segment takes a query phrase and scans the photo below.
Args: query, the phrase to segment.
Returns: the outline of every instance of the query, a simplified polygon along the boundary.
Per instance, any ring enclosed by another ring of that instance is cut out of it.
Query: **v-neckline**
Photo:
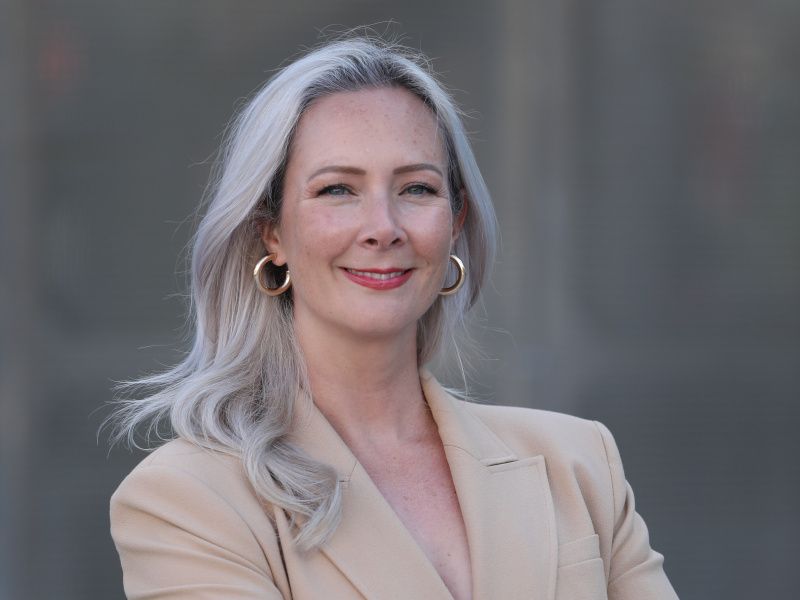
[[[436,572],[444,587],[448,589],[451,599],[456,598],[430,555],[426,552],[425,548],[415,536],[413,528],[407,524],[398,508],[371,474],[364,461],[359,459],[352,448],[348,446],[355,459],[357,464],[356,468],[360,469],[386,505],[393,513],[400,525],[416,546],[420,554],[425,557],[431,568]],[[436,431],[436,442],[439,446],[436,450],[440,452],[445,465],[436,465],[436,471],[443,466],[446,470],[448,493],[452,492],[455,499],[455,506],[463,535],[463,541],[466,547],[467,569],[469,580],[469,593],[468,597],[472,597],[472,589],[474,584],[473,567],[467,532],[467,527],[463,514],[451,466],[447,459],[447,454],[433,414],[428,405]],[[341,435],[337,433],[341,441],[347,445]]]
[[[539,600],[550,600],[554,597],[557,551],[555,520],[544,455],[536,455],[520,459],[463,403],[450,396],[426,370],[420,370],[421,383],[439,433],[462,515],[470,556],[472,598],[503,597],[523,597]],[[418,597],[433,600],[454,600],[436,568],[356,457],[314,403],[306,403],[307,409],[297,411],[299,420],[293,434],[294,441],[313,458],[331,466],[336,470],[342,487],[342,516],[336,531],[320,549],[366,598],[397,597]]]

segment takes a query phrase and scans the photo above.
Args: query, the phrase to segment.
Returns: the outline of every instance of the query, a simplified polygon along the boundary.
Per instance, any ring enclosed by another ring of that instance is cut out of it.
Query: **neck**
[[[429,434],[433,423],[426,406],[419,378],[417,359],[416,328],[383,338],[350,337],[315,323],[312,328],[306,319],[295,319],[295,332],[303,353],[314,402],[345,442],[366,440],[400,442],[419,439]]]

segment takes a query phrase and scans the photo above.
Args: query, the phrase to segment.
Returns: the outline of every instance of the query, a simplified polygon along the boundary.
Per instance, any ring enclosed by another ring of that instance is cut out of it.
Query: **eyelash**
[[[349,193],[352,191],[348,187],[342,184],[333,184],[324,187],[318,192],[317,196],[328,195],[341,195],[339,194],[331,194],[332,190],[342,189]],[[426,184],[418,183],[414,183],[407,186],[401,193],[407,192],[409,189],[416,188],[421,188],[425,194],[436,195],[439,191]]]

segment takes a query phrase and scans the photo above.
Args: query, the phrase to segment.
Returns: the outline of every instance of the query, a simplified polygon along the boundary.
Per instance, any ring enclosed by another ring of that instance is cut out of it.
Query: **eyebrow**
[[[348,174],[363,175],[367,174],[365,170],[357,167],[336,165],[323,167],[312,173],[308,180],[309,181],[321,174],[329,172],[350,173]],[[424,170],[431,170],[443,177],[442,171],[435,165],[428,163],[417,163],[399,167],[393,170],[394,175]]]

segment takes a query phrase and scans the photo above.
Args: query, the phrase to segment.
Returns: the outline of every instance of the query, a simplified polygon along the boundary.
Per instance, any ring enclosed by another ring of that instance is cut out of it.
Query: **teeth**
[[[388,273],[378,273],[362,271],[357,270],[348,268],[347,271],[351,273],[355,274],[359,276],[368,277],[377,280],[386,280],[397,277],[403,275],[404,271],[399,271]]]

